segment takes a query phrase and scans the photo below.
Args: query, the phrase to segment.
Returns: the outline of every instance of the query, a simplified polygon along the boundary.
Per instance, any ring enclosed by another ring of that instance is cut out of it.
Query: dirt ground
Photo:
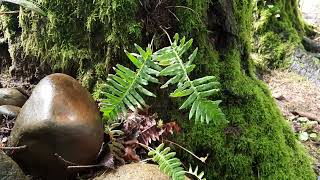
[[[286,70],[282,71],[276,70],[264,75],[263,79],[268,85],[278,105],[284,116],[292,126],[293,130],[297,134],[297,139],[301,141],[315,161],[314,163],[314,167],[319,176],[320,174],[320,106],[320,87],[310,82],[303,77],[293,72]]]

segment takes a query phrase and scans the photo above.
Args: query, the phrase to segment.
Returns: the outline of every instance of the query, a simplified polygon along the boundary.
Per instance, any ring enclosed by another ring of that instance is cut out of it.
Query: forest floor
[[[292,126],[293,131],[296,133],[297,137],[302,143],[306,148],[315,161],[315,169],[320,176],[320,106],[320,93],[319,89],[320,87],[312,83],[305,78],[293,72],[286,70],[275,70],[269,73],[268,73],[263,76],[263,80],[267,83],[278,105],[284,116]]]

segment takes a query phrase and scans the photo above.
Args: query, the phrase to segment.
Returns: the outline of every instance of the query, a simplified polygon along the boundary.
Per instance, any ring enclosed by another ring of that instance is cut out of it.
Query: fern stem
[[[171,143],[177,146],[187,152],[193,156],[197,159],[204,163],[205,163],[205,162],[207,158],[203,158],[199,157],[193,153],[189,150],[180,145],[176,143],[165,139],[164,141],[169,142],[167,143]]]
[[[197,95],[198,97],[199,93],[196,88],[193,84],[193,83],[189,77],[186,69],[184,65],[182,60],[175,49],[176,48],[172,48],[179,62],[180,67],[181,67],[188,82],[190,82],[190,85],[191,87]],[[171,44],[173,44],[171,39],[170,36],[167,31],[160,26],[160,28],[164,31],[168,38],[171,46],[173,45]]]

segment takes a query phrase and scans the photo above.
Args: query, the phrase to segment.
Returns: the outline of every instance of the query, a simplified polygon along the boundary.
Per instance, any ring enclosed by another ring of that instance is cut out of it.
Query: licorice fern
[[[205,180],[207,179],[202,177],[204,177],[204,172],[202,171],[199,175],[198,172],[198,165],[195,169],[194,171],[191,166],[191,164],[187,173],[195,177],[199,180]]]
[[[154,77],[160,75],[161,67],[155,64],[152,60],[152,51],[150,47],[148,47],[145,52],[139,45],[134,45],[140,54],[131,53],[127,52],[126,53],[131,62],[138,68],[135,72],[130,69],[121,65],[117,64],[114,69],[116,73],[115,75],[109,74],[107,81],[105,85],[106,91],[101,93],[105,94],[106,99],[101,100],[101,110],[106,118],[112,119],[116,119],[121,112],[126,114],[128,108],[133,111],[135,111],[137,107],[141,109],[147,105],[141,95],[142,94],[155,97],[153,93],[143,87],[146,86],[151,82],[155,83],[159,83],[158,79]]]
[[[19,5],[26,8],[41,14],[45,16],[46,14],[40,7],[38,4],[32,1],[28,0],[0,0],[0,5],[2,1],[3,2],[7,2]]]
[[[148,154],[157,164],[158,162],[159,167],[162,172],[166,174],[174,180],[184,180],[185,178],[185,173],[186,173],[182,167],[180,166],[182,165],[181,161],[177,158],[175,156],[176,154],[177,153],[169,151],[171,150],[170,147],[164,147],[166,146],[162,143],[155,149],[151,149],[150,147],[150,150]]]
[[[220,90],[218,89],[219,83],[214,76],[207,76],[197,79],[193,80],[189,77],[189,73],[193,71],[195,67],[193,63],[197,54],[198,49],[196,48],[190,56],[189,55],[188,61],[184,62],[182,58],[185,52],[191,47],[193,40],[186,41],[184,36],[179,42],[179,37],[176,33],[174,43],[169,38],[171,45],[167,47],[161,49],[153,54],[153,58],[160,63],[158,64],[165,67],[160,73],[161,76],[173,76],[160,88],[165,88],[172,84],[177,84],[177,89],[169,95],[172,97],[184,97],[189,96],[181,106],[180,109],[184,109],[191,106],[191,109],[189,113],[189,120],[195,116],[195,121],[200,123],[206,122],[208,123],[213,120],[225,120],[224,115],[219,107],[220,100],[213,101],[208,98]]]

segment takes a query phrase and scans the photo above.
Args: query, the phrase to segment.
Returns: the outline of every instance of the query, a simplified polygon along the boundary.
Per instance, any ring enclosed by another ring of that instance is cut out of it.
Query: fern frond
[[[172,84],[177,84],[177,89],[169,95],[172,97],[188,97],[185,101],[181,106],[180,109],[191,108],[189,115],[189,119],[195,117],[196,122],[209,122],[215,119],[224,119],[224,115],[218,105],[222,101],[213,101],[208,98],[213,95],[219,91],[219,83],[214,76],[207,76],[193,80],[189,77],[189,73],[193,71],[195,67],[193,63],[197,54],[198,48],[195,49],[186,62],[183,61],[182,58],[185,53],[191,47],[193,40],[186,41],[184,36],[179,42],[179,36],[176,34],[174,38],[176,40],[168,47],[166,47],[154,53],[153,58],[154,59],[159,62],[159,65],[166,66],[160,73],[161,76],[172,76],[161,88],[165,88]]]
[[[28,0],[2,0],[2,2],[7,2],[19,5],[26,8],[41,14],[45,16],[46,14],[40,7],[39,5],[32,1]],[[1,0],[0,2],[1,4]]]
[[[164,144],[162,143],[154,150],[155,149],[151,149],[148,154],[151,158],[152,156],[153,161],[157,162],[159,165],[160,170],[166,174],[174,180],[184,180],[185,178],[185,172],[183,168],[180,166],[182,165],[181,161],[177,158],[175,157],[176,153],[174,152],[170,152],[170,147],[168,147],[164,148]]]
[[[156,97],[153,93],[144,88],[144,86],[148,86],[149,82],[155,83],[159,83],[158,79],[153,76],[159,76],[161,69],[161,67],[155,64],[151,59],[152,51],[149,46],[145,52],[140,46],[136,45],[135,46],[140,54],[130,53],[126,51],[126,53],[131,62],[138,68],[135,72],[128,68],[118,64],[114,69],[116,73],[115,75],[109,74],[107,81],[105,85],[106,91],[102,93],[108,98],[101,100],[101,110],[106,118],[116,119],[119,113],[123,113],[126,114],[128,108],[134,112],[137,108],[142,109],[147,106],[144,100],[141,95],[143,94],[149,96]]]
[[[203,170],[199,175],[198,172],[198,165],[195,169],[194,171],[191,166],[191,164],[187,173],[194,176],[195,177],[199,180],[206,180],[206,178],[203,178],[204,174]]]

